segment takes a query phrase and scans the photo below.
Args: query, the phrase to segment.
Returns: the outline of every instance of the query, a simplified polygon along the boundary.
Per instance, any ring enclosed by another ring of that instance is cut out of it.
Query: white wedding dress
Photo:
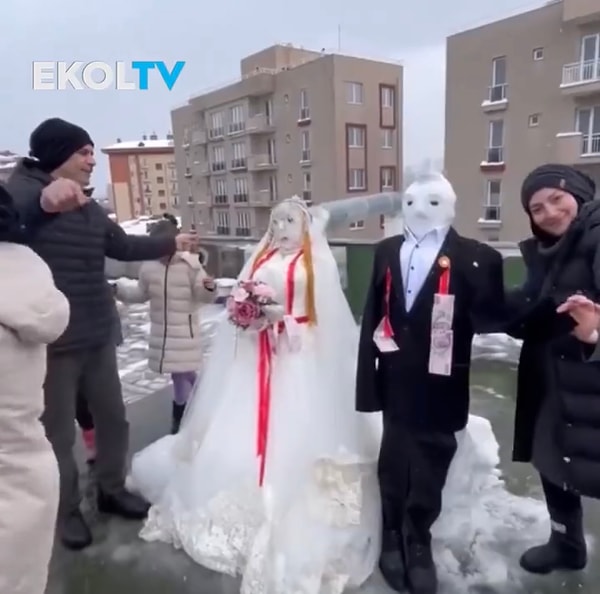
[[[354,384],[358,331],[340,285],[337,265],[326,243],[314,242],[312,252],[317,323],[314,327],[305,323],[307,270],[301,257],[294,266],[294,254],[275,253],[259,267],[253,277],[270,285],[277,293],[277,303],[285,304],[291,288],[291,315],[298,321],[295,327],[301,339],[299,352],[292,352],[285,332],[279,334],[271,363],[271,404],[264,484],[260,486],[257,453],[257,373],[259,357],[258,333],[238,331],[226,320],[221,323],[207,367],[185,417],[180,434],[159,440],[135,456],[129,483],[154,504],[140,536],[148,541],[159,540],[181,548],[196,562],[215,571],[242,576],[242,594],[340,594],[349,586],[360,586],[376,568],[380,544],[380,504],[376,468],[380,429],[378,416],[360,415],[354,411]],[[249,278],[247,267],[240,277]]]

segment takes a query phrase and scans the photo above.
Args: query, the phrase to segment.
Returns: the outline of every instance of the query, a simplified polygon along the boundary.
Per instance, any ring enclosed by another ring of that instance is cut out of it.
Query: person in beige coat
[[[197,372],[201,367],[203,355],[203,340],[200,333],[199,308],[202,303],[213,303],[216,296],[215,280],[208,276],[200,262],[197,254],[178,252],[171,257],[145,262],[140,267],[137,286],[120,281],[114,285],[117,299],[126,303],[150,302],[150,328],[148,358],[149,368],[159,374],[171,373],[174,395],[171,432],[177,433],[189,398],[197,378]],[[166,217],[151,228],[150,235],[178,234],[178,226]]]
[[[29,248],[14,242],[16,220],[9,195],[0,187],[0,400],[0,593],[5,594],[41,594],[45,591],[54,537],[59,498],[59,474],[57,461],[40,420],[44,407],[43,385],[46,372],[46,347],[64,333],[69,320],[69,303],[63,294],[56,288],[49,267]]]

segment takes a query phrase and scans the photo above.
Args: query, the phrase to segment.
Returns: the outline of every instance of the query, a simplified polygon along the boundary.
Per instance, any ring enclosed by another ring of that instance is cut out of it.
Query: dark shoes
[[[530,573],[541,574],[547,574],[556,570],[581,570],[587,565],[587,549],[583,529],[583,521],[581,512],[560,523],[554,522],[552,532],[549,540],[546,544],[531,548],[524,553],[520,560],[521,567]]]
[[[57,526],[57,534],[64,547],[71,550],[81,550],[91,545],[93,541],[92,533],[85,520],[82,514],[79,510],[75,510],[59,519]]]
[[[186,406],[185,404],[181,405],[182,404],[173,403],[172,416],[171,434],[177,434],[179,431],[181,423],[185,410]]]
[[[436,594],[438,589],[438,583],[437,574],[430,546],[416,544],[412,544],[407,547],[407,580],[409,591],[413,594]]]
[[[382,575],[389,587],[397,592],[406,592],[406,569],[403,551],[402,538],[395,531],[385,530],[382,535],[382,548],[379,561],[379,567]]]
[[[123,489],[118,492],[113,494],[104,493],[100,490],[98,493],[98,510],[102,513],[115,515],[128,520],[142,520],[146,518],[151,505],[141,497]]]

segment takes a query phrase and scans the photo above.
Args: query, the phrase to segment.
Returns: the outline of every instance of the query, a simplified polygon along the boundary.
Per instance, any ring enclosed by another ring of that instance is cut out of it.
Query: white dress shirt
[[[448,227],[434,229],[418,240],[407,227],[405,231],[405,238],[400,250],[400,263],[403,282],[406,310],[410,311],[439,253],[448,231]]]

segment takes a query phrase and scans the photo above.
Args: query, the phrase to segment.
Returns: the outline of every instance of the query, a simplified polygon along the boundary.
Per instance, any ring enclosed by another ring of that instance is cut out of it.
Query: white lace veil
[[[336,410],[335,426],[330,429],[337,434],[341,447],[348,447],[352,453],[359,453],[374,459],[378,454],[379,426],[377,418],[373,426],[373,418],[355,413],[355,380],[359,330],[342,289],[337,264],[326,238],[326,229],[328,214],[325,209],[314,207],[309,211],[298,196],[282,202],[295,205],[304,212],[310,237],[314,275],[315,308],[317,321],[314,330],[317,334],[315,342],[319,351],[319,359],[323,361],[323,393],[329,395],[328,410]],[[222,383],[236,356],[236,330],[228,321],[224,312],[218,325],[211,353],[208,358],[200,380],[189,403],[183,420],[178,442],[178,455],[188,459],[201,444],[219,401]],[[254,259],[272,242],[272,225],[255,248],[239,275],[239,279],[248,279]],[[255,390],[249,390],[248,397],[255,398]]]

